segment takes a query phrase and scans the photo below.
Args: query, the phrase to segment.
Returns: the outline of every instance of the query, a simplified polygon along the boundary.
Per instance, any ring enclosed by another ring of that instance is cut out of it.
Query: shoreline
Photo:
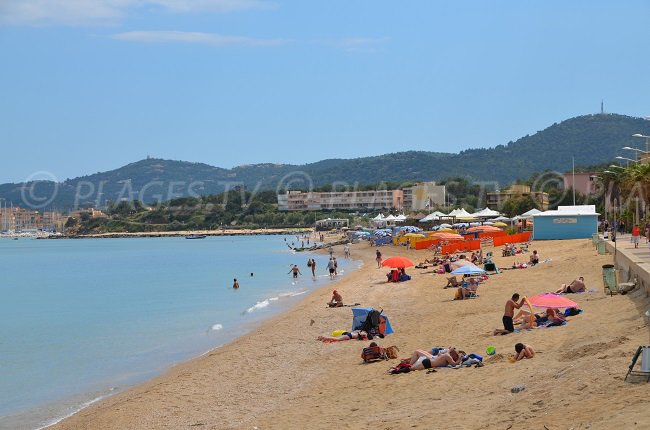
[[[397,345],[403,358],[413,350],[454,344],[467,351],[484,355],[486,345],[494,345],[499,353],[487,360],[481,369],[440,370],[432,376],[420,371],[404,375],[386,375],[386,370],[398,361],[362,365],[358,353],[368,343],[354,341],[324,344],[315,340],[316,336],[349,327],[351,320],[350,308],[325,308],[331,292],[323,285],[290,308],[272,317],[252,332],[206,354],[174,366],[162,375],[94,404],[49,428],[55,429],[182,428],[227,429],[362,428],[377,424],[394,428],[430,427],[427,423],[436,422],[442,428],[505,428],[510,424],[526,421],[528,427],[564,428],[589,423],[592,429],[626,425],[645,420],[645,387],[621,382],[636,345],[647,342],[647,327],[637,309],[650,304],[647,297],[615,296],[616,306],[602,292],[600,266],[611,261],[611,256],[596,256],[586,240],[535,242],[534,247],[553,260],[525,270],[510,270],[494,276],[481,287],[478,299],[453,302],[453,290],[443,290],[444,276],[431,274],[430,270],[408,269],[414,280],[398,284],[386,284],[384,272],[374,264],[374,249],[365,243],[352,245],[352,256],[364,266],[335,283],[347,303],[360,302],[362,307],[384,308],[396,333],[379,342],[384,346]],[[553,290],[577,274],[584,274],[588,285],[598,291],[576,297],[585,313],[571,319],[567,326],[494,337],[490,331],[499,326],[505,300],[515,291],[528,295]],[[511,364],[505,360],[514,343],[519,341],[533,344],[539,354],[532,360]],[[428,253],[382,246],[383,256],[404,255],[416,261],[423,260]],[[452,401],[453,393],[463,393],[462,397],[472,399],[469,414],[466,403]],[[523,382],[528,387],[521,394],[513,395],[509,388]],[[501,268],[510,266],[514,257],[494,258]],[[617,415],[612,413],[611,398],[617,398]],[[355,413],[362,408],[373,410],[373,414]],[[567,400],[577,396],[581,399],[578,405]],[[487,415],[500,409],[499,416]]]
[[[93,404],[107,400],[117,395],[128,392],[133,389],[163,376],[175,368],[201,359],[248,336],[270,322],[297,307],[311,295],[323,289],[327,289],[345,280],[352,274],[358,272],[363,265],[362,261],[358,259],[348,259],[344,269],[335,280],[322,284],[320,280],[318,284],[312,285],[311,273],[304,272],[302,282],[307,282],[299,291],[291,294],[288,298],[292,299],[292,302],[282,305],[268,315],[254,322],[245,323],[248,327],[243,334],[238,334],[217,345],[213,346],[194,355],[169,364],[152,376],[121,386],[112,386],[100,394],[79,403],[75,406],[71,406],[68,411],[57,417],[53,417],[37,427],[36,430],[49,429],[85,410]],[[318,249],[309,251],[316,254],[326,255]],[[264,302],[270,301],[274,304],[273,299],[267,298]],[[262,302],[257,302],[254,308]],[[250,312],[252,308],[250,308],[245,312]]]
[[[124,232],[104,233],[71,235],[53,235],[45,237],[36,237],[39,239],[88,239],[111,238],[147,238],[170,237],[182,237],[195,235],[216,236],[245,236],[268,235],[290,235],[310,233],[314,232],[313,228],[290,228],[286,229],[234,229],[212,230],[194,230],[172,231],[138,232]]]

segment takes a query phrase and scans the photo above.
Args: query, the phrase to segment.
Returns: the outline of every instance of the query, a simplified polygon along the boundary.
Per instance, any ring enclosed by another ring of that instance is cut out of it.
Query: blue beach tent
[[[360,328],[366,319],[368,313],[374,308],[352,308],[353,317],[352,330],[356,330]],[[385,318],[386,323],[385,330],[384,334],[386,335],[394,333],[388,318],[384,313],[380,314]]]

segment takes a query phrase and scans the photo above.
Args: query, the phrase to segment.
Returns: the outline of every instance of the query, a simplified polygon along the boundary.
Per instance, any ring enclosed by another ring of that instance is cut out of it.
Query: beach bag
[[[395,359],[397,358],[397,354],[399,351],[398,347],[396,346],[392,346],[385,348],[385,352],[388,359]]]
[[[411,367],[410,363],[406,362],[401,362],[396,366],[392,367],[389,372],[391,374],[407,373],[411,371]]]
[[[382,315],[379,315],[379,322],[378,326],[377,331],[380,335],[385,335],[386,327],[386,317]]]
[[[362,352],[361,357],[365,363],[372,361],[379,360],[387,360],[388,358],[385,351],[383,347],[377,346],[372,346],[363,348]]]

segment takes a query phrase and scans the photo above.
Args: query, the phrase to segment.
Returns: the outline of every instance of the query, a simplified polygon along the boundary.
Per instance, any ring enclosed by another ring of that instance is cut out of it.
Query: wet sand
[[[485,347],[495,345],[498,354],[486,359],[482,368],[440,369],[433,373],[421,371],[389,376],[386,371],[399,360],[363,364],[359,354],[369,342],[353,341],[325,344],[314,339],[337,329],[350,329],[351,308],[325,308],[332,289],[326,286],[310,295],[292,309],[272,319],[252,333],[206,355],[177,366],[153,380],[99,402],[53,427],[57,429],[356,429],[458,428],[517,429],[579,429],[648,428],[650,413],[647,402],[650,385],[622,382],[637,346],[650,343],[649,323],[642,313],[650,307],[650,300],[639,290],[628,295],[610,297],[603,294],[601,265],[613,262],[611,255],[597,256],[590,240],[535,242],[531,248],[539,251],[542,260],[552,258],[536,267],[505,271],[479,286],[479,298],[452,302],[453,290],[441,288],[446,282],[444,275],[433,275],[430,270],[408,269],[414,280],[398,284],[386,283],[386,268],[376,269],[374,250],[365,242],[352,247],[353,257],[364,260],[365,266],[334,285],[348,302],[384,309],[396,333],[380,341],[382,346],[397,345],[403,358],[409,356],[413,350],[450,345],[485,356]],[[515,291],[527,296],[555,290],[581,274],[594,292],[570,296],[586,312],[571,318],[567,326],[493,336],[493,329],[501,326],[504,304]],[[538,351],[534,359],[510,364],[507,359],[517,341],[530,344]],[[389,246],[380,248],[385,257],[402,254],[420,262],[431,253]],[[515,260],[528,260],[528,254],[518,257],[494,258],[499,267],[510,267]],[[513,395],[511,387],[525,383],[525,390]],[[343,257],[339,246],[337,258]]]

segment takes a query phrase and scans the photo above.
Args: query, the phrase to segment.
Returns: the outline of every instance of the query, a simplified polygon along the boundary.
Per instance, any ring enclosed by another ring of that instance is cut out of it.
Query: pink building
[[[598,174],[594,172],[582,172],[574,174],[570,172],[563,175],[564,189],[567,190],[571,188],[575,189],[576,192],[586,196],[592,196],[599,193],[597,179],[593,178]]]

